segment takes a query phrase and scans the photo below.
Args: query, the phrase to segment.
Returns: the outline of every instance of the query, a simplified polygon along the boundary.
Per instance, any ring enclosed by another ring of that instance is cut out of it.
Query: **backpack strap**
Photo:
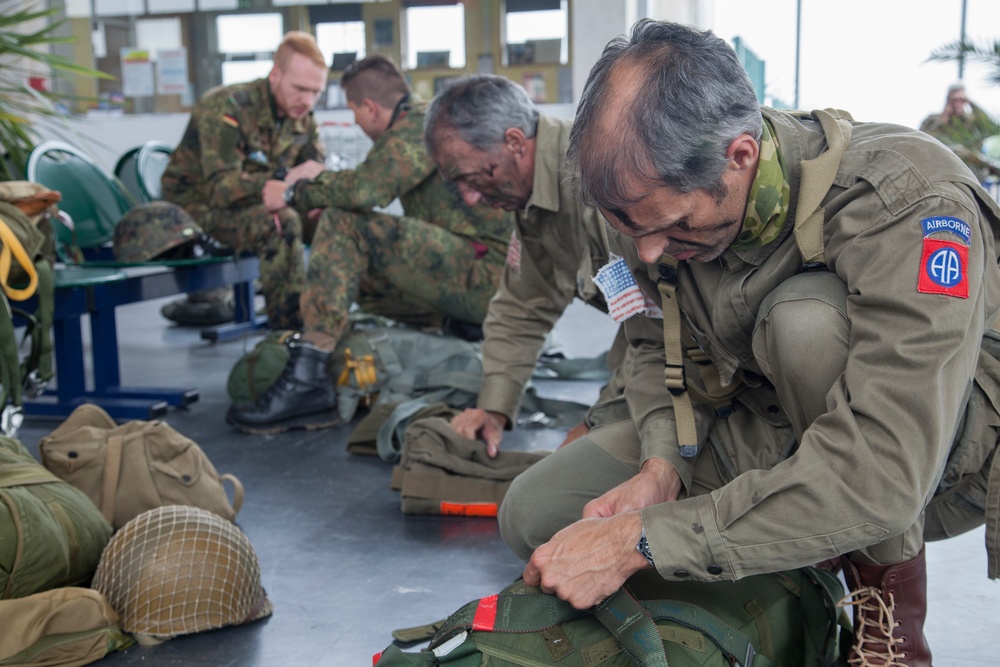
[[[677,431],[677,443],[682,457],[691,457],[697,455],[699,448],[693,407],[686,380],[683,353],[681,342],[681,317],[676,295],[678,280],[678,260],[665,253],[661,257],[658,269],[658,287],[661,297],[663,316],[663,334],[665,358],[664,382],[671,395]]]
[[[109,522],[114,523],[114,519],[117,491],[119,483],[123,456],[123,435],[108,433],[105,454],[105,462],[102,483],[101,510],[102,514]]]
[[[849,114],[832,110],[815,110],[809,114],[820,122],[827,141],[827,150],[811,160],[804,160],[800,163],[801,177],[794,227],[794,235],[802,257],[804,267],[813,268],[825,265],[824,238],[823,228],[824,210],[820,204],[833,184],[852,135],[852,127]]]

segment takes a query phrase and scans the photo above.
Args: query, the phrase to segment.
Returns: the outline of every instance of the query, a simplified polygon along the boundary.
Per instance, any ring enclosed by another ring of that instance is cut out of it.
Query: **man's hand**
[[[581,437],[589,433],[589,427],[586,422],[581,422],[581,423],[568,430],[563,442],[558,447],[561,448]]]
[[[476,408],[469,408],[452,418],[451,425],[461,436],[469,440],[480,439],[487,445],[487,455],[491,458],[495,458],[499,450],[507,420],[505,416],[498,413],[490,412]]]
[[[293,184],[299,180],[313,180],[321,173],[327,170],[324,164],[315,160],[308,160],[288,170],[284,180],[288,185]]]
[[[284,200],[284,192],[288,185],[285,181],[271,179],[265,182],[262,192],[262,197],[264,206],[269,213],[274,213],[288,207]]]
[[[643,465],[640,471],[636,476],[612,489],[601,496],[587,503],[583,511],[583,517],[609,517],[625,512],[636,510],[676,499],[682,487],[681,479],[675,468],[666,460],[658,458],[649,458]]]
[[[526,584],[537,587],[570,603],[574,608],[585,609],[594,606],[619,589],[630,576],[641,569],[649,567],[648,561],[635,549],[642,529],[641,517],[638,510],[607,518],[586,518],[574,523],[555,534],[550,541],[536,549],[522,573]]]

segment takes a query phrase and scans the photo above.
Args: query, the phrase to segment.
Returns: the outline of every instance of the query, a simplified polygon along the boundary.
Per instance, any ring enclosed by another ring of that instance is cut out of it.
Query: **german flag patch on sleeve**
[[[228,124],[232,127],[237,128],[239,127],[239,123],[236,117],[230,114],[224,114],[222,118],[224,123]]]

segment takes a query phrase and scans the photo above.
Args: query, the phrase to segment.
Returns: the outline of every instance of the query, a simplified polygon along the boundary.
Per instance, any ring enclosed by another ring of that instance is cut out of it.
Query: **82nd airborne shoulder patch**
[[[936,217],[922,219],[923,243],[918,279],[918,291],[922,293],[941,294],[961,298],[969,298],[968,268],[968,245],[971,239],[971,227],[961,219],[946,217]],[[937,238],[929,238],[930,233],[948,232],[960,238],[965,244]]]

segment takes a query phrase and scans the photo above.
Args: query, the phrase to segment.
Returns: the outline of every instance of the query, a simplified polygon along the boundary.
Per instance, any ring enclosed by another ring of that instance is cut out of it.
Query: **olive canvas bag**
[[[669,582],[647,576],[639,585],[636,578],[595,607],[582,611],[519,580],[499,593],[469,602],[446,620],[426,627],[435,629],[428,649],[406,653],[393,644],[375,658],[374,667],[627,667],[812,667],[838,664],[851,632],[836,605],[844,590],[836,575],[810,567],[798,570],[751,576],[732,582]],[[409,629],[393,634],[413,639]]]
[[[135,641],[120,629],[119,617],[102,593],[89,588],[73,587],[61,587],[20,598],[0,601],[0,667],[75,667],[92,663],[115,651],[128,647]]]
[[[85,404],[75,409],[59,427],[39,441],[41,463],[57,476],[83,491],[117,529],[142,512],[166,505],[187,505],[209,510],[233,522],[243,501],[243,488],[238,478],[230,474],[220,475],[199,445],[160,420],[134,420],[118,425],[100,406]],[[223,481],[229,481],[233,487],[233,501],[228,496]]]
[[[54,588],[86,584],[95,572],[102,552],[111,536],[112,528],[89,499],[82,492],[45,469],[18,440],[0,436],[0,599],[18,598]],[[6,624],[0,623],[0,635],[6,633]]]

